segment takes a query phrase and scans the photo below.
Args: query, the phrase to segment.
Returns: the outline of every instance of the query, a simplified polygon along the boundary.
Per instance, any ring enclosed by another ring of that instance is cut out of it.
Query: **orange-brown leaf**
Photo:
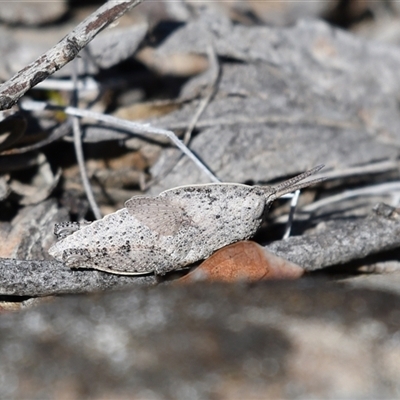
[[[254,281],[270,279],[296,279],[304,274],[304,269],[299,266],[271,253],[256,243],[251,241],[241,241],[225,247],[219,250],[206,260],[197,268],[185,276],[178,280],[178,282],[186,283],[200,280],[233,282],[238,281]]]

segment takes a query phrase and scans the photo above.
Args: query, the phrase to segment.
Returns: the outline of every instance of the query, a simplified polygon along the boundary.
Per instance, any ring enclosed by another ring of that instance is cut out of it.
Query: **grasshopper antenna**
[[[308,181],[299,183],[297,183],[321,170],[325,165],[319,165],[303,173],[283,182],[276,185],[272,186],[272,189],[274,189],[274,199],[278,198],[286,194],[291,193],[314,184],[324,181],[326,178],[323,177]]]

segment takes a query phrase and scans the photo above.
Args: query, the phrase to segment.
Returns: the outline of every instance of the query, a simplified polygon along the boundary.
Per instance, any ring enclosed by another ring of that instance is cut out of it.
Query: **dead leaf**
[[[187,77],[193,76],[205,71],[208,66],[207,58],[201,55],[188,52],[182,52],[176,51],[176,53],[164,55],[160,52],[158,52],[149,47],[145,47],[136,54],[136,58],[150,69],[153,70],[162,75],[173,75]]]
[[[296,279],[300,277],[304,274],[304,269],[293,263],[275,255],[256,243],[251,241],[241,241],[225,247],[219,250],[206,260],[197,268],[177,281],[180,283],[186,283],[200,280],[233,282],[238,281],[253,281],[275,279]]]
[[[12,179],[9,185],[12,191],[23,197],[19,202],[22,205],[28,205],[37,204],[46,199],[57,185],[61,174],[61,168],[54,174],[48,161],[43,153],[38,153],[37,160],[38,168],[37,172],[33,177],[30,183],[24,183],[16,179]]]

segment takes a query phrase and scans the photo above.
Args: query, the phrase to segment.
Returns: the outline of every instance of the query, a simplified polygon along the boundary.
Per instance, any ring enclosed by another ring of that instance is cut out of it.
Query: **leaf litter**
[[[391,166],[372,174],[368,172],[378,162],[394,162],[397,156],[398,127],[397,89],[400,84],[397,73],[399,61],[397,52],[392,49],[365,42],[346,32],[335,32],[324,22],[299,22],[289,27],[270,27],[232,22],[223,11],[213,12],[198,9],[196,17],[190,13],[171,31],[154,30],[152,39],[149,21],[133,26],[131,16],[125,16],[123,27],[106,30],[83,51],[77,70],[79,77],[93,77],[99,88],[96,99],[79,90],[79,106],[94,106],[103,111],[109,110],[128,119],[135,118],[135,109],[148,110],[140,114],[141,122],[172,130],[182,137],[207,90],[214,91],[194,124],[190,147],[221,181],[260,183],[282,180],[323,161],[333,173],[322,197],[335,196],[348,185],[362,185],[367,178],[371,182],[394,181],[398,179],[398,168]],[[148,194],[155,195],[166,189],[184,184],[207,183],[207,177],[184,157],[179,160],[176,150],[163,139],[132,138],[126,131],[83,121],[83,139],[88,164],[92,165],[89,176],[94,193],[105,213],[120,207],[124,200],[135,195],[149,182]],[[36,155],[26,154],[25,165],[11,151],[37,143],[60,126],[55,113],[24,111],[28,124],[24,130],[25,118],[19,119],[18,138],[4,131],[2,143],[10,155],[1,178],[3,200],[17,207],[30,204],[40,204],[57,188],[56,194],[81,197],[83,192],[76,175],[67,172],[74,168],[73,153],[68,144],[70,127],[63,132],[64,142],[56,141]],[[352,202],[343,210],[328,203],[311,213],[302,215],[303,222],[296,225],[299,233],[313,226],[325,216],[335,215],[335,219],[345,221],[352,216],[366,222],[377,197],[352,207]],[[218,79],[213,78],[205,56],[211,44],[218,59]],[[30,180],[20,181],[10,167],[17,162],[20,170],[37,169]],[[126,167],[128,179],[113,171],[104,160],[123,160],[121,171]],[[193,69],[181,70],[166,62],[176,60],[191,59]],[[280,219],[286,207],[275,207],[267,220],[268,226]],[[55,74],[64,79],[71,75],[70,64]],[[341,170],[358,168],[360,172],[352,176],[341,176]],[[371,252],[380,252],[379,246],[374,246],[374,236],[364,238],[371,241]],[[267,234],[266,238],[279,239],[279,224],[278,229]],[[34,101],[45,89],[30,92],[30,98]],[[54,120],[46,131],[42,122],[50,117]],[[151,111],[163,102],[165,106],[156,115]],[[166,220],[173,232],[177,229],[173,220]],[[133,163],[129,162],[132,146],[136,152]],[[64,100],[70,96],[70,90],[61,90]],[[110,158],[109,152],[112,147],[120,149]],[[341,259],[333,257],[329,265],[333,265]],[[350,258],[356,260],[359,256],[356,250]],[[123,94],[123,104],[117,97]],[[61,168],[64,172],[59,184]],[[49,45],[45,44],[42,51],[46,51]]]

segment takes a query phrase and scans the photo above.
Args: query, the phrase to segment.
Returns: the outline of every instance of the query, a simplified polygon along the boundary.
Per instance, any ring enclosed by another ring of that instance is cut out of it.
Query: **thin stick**
[[[397,170],[400,168],[400,164],[398,160],[384,160],[386,161],[377,162],[365,165],[357,166],[352,166],[344,168],[332,170],[327,172],[324,172],[323,175],[326,179],[335,179],[355,176],[360,175],[375,174],[387,172],[393,170]],[[318,173],[315,177],[319,177]]]
[[[390,182],[381,184],[373,185],[362,188],[351,190],[346,191],[342,193],[317,201],[302,208],[302,211],[307,212],[313,212],[322,207],[327,205],[347,199],[355,197],[364,196],[371,196],[380,194],[389,193],[400,190],[400,181]]]
[[[72,80],[56,79],[48,79],[38,84],[35,88],[35,90],[49,90],[70,91],[75,91],[75,86]],[[100,84],[96,80],[91,77],[87,77],[78,80],[77,85],[77,89],[81,92],[100,92]]]
[[[0,155],[4,155],[21,154],[36,150],[49,144],[67,135],[71,132],[71,121],[67,120],[59,125],[58,127],[54,128],[51,134],[46,138],[40,141],[33,144],[22,147],[17,147],[6,150],[1,152]]]
[[[200,117],[206,108],[210,101],[214,95],[216,90],[216,85],[219,77],[220,69],[217,56],[215,50],[211,44],[207,48],[207,52],[208,58],[210,65],[211,76],[211,80],[210,84],[207,88],[207,93],[205,97],[201,100],[197,109],[186,130],[184,135],[183,142],[187,146],[191,138],[192,133]]]
[[[84,158],[82,142],[81,138],[82,134],[80,126],[80,121],[78,117],[72,116],[72,121],[74,144],[75,151],[78,164],[81,176],[82,181],[86,195],[93,213],[96,219],[101,219],[102,217],[100,210],[95,200],[91,185],[88,177]],[[76,63],[74,63],[73,77],[72,82],[76,85],[76,89],[74,90],[71,100],[72,105],[77,105],[78,95],[77,82],[78,84]]]
[[[144,0],[119,0],[117,1],[108,1],[83,21],[52,48],[38,58],[33,62],[24,68],[6,82],[0,86],[0,110],[10,109],[27,91],[74,59],[77,55],[96,35],[126,12]]]
[[[186,155],[209,177],[212,182],[220,182],[218,178],[191,152],[173,132],[159,128],[153,127],[149,124],[142,124],[117,118],[112,116],[68,106],[69,107],[54,106],[44,103],[34,102],[24,102],[21,107],[28,110],[31,109],[40,109],[61,110],[65,112],[66,114],[79,117],[84,117],[92,119],[114,126],[119,126],[133,133],[145,135],[152,134],[166,136]]]
[[[96,219],[101,219],[102,217],[101,213],[98,207],[93,194],[87,174],[83,152],[81,139],[81,131],[80,127],[79,118],[75,117],[72,117],[72,121],[74,142],[75,151],[83,185],[88,200],[93,213]]]
[[[211,43],[207,48],[207,52],[208,58],[210,65],[211,77],[211,81],[207,88],[207,94],[200,101],[196,111],[193,116],[184,134],[183,143],[187,146],[191,139],[192,133],[200,117],[204,111],[214,95],[217,87],[217,82],[219,77],[220,71],[220,67],[218,62],[218,58],[214,48]],[[155,182],[159,181],[169,173],[175,167],[181,156],[180,154],[179,157],[174,157],[172,161],[169,166],[167,166],[163,173],[158,176],[153,177],[152,179],[145,184],[144,188],[146,189],[153,185]]]
[[[288,218],[286,225],[285,232],[283,239],[287,239],[290,235],[295,212],[300,193],[300,190],[296,190],[292,196],[289,215]]]
[[[317,211],[319,208],[338,202],[348,199],[361,196],[368,196],[381,195],[386,193],[391,195],[396,198],[395,194],[400,192],[400,181],[394,181],[392,182],[384,183],[346,191],[320,200],[307,205],[302,207],[301,210],[302,213],[309,213]],[[274,220],[275,223],[282,223],[286,221],[286,215],[282,215]],[[392,205],[397,207],[397,200]]]

